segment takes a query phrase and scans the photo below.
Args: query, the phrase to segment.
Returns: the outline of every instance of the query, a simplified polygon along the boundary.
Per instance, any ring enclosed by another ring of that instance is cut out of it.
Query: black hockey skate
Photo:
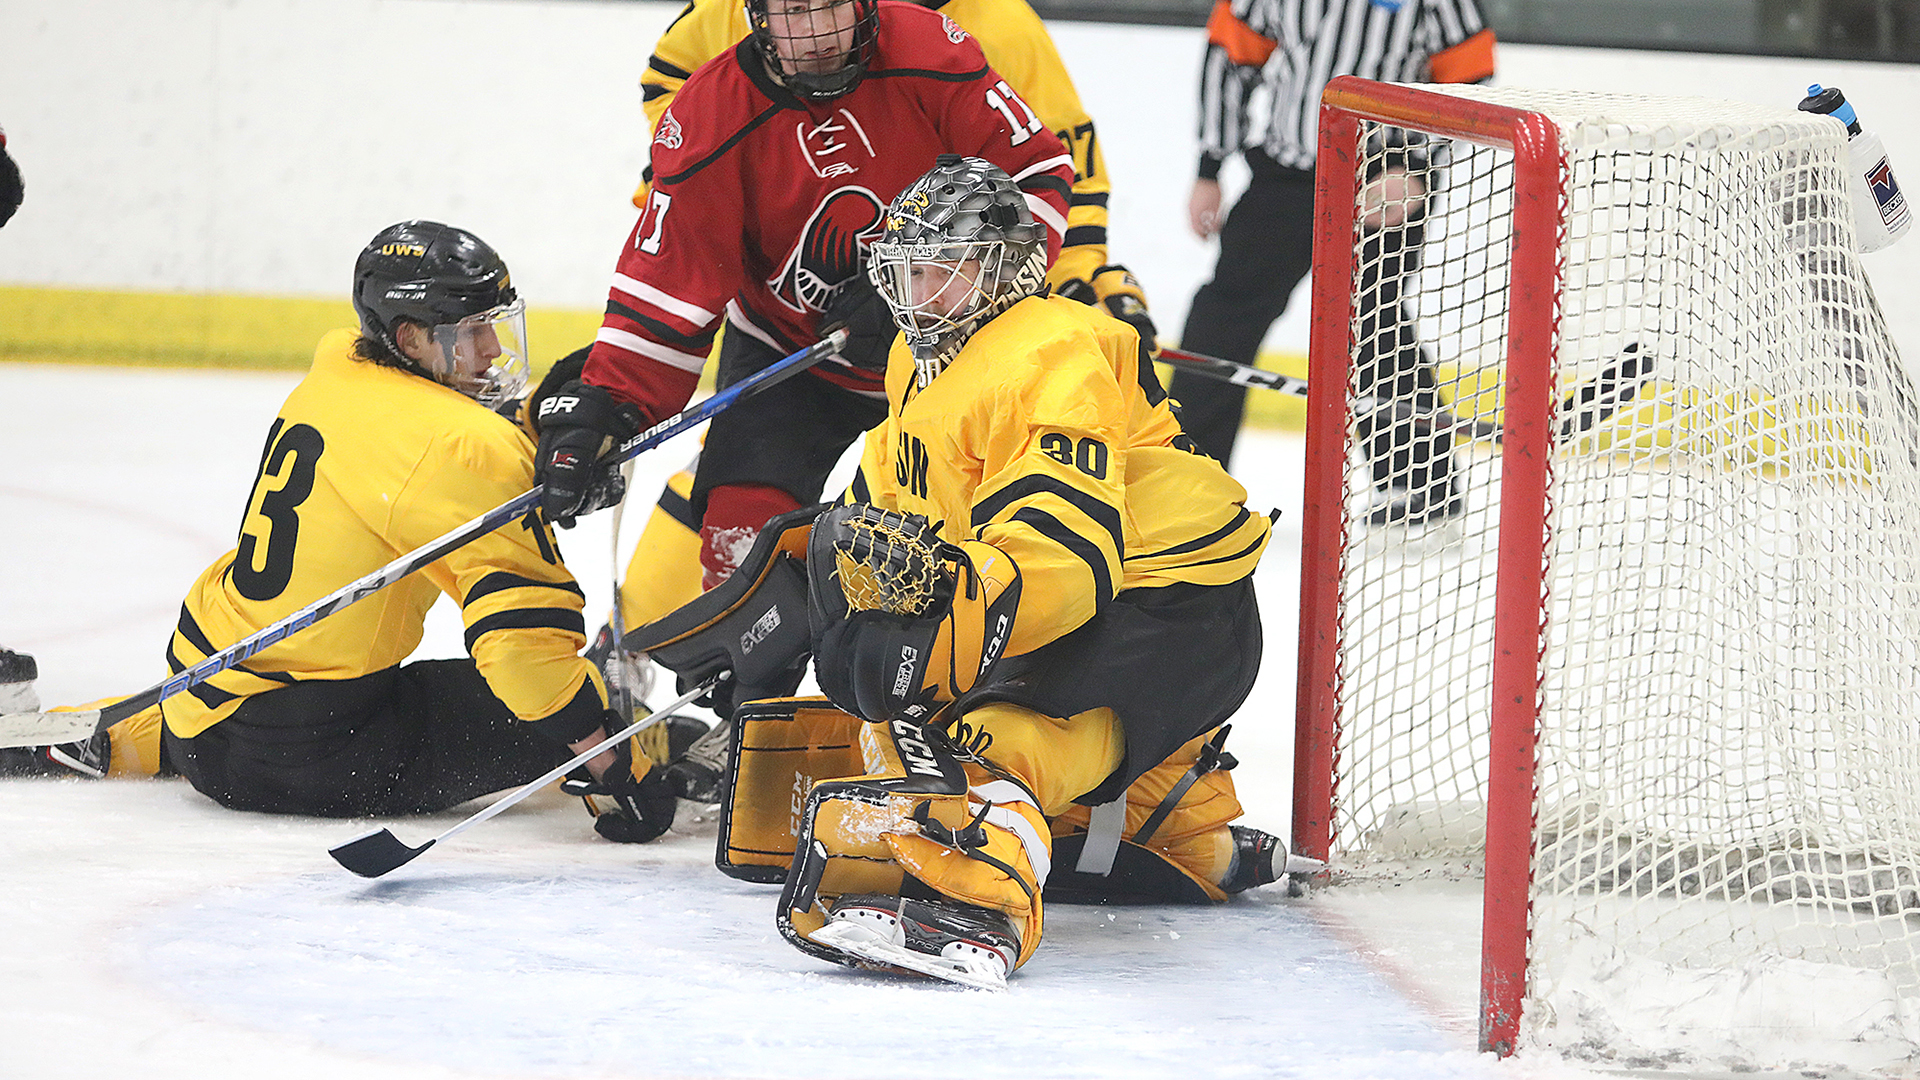
[[[667,778],[674,786],[679,797],[699,803],[714,804],[721,800],[721,785],[728,766],[732,729],[731,721],[723,721],[709,730],[702,726],[699,734],[679,753],[672,758],[666,769]]]
[[[610,687],[623,685],[639,711],[644,709],[643,701],[654,683],[655,669],[647,653],[616,649],[612,627],[604,624],[583,656],[600,668]],[[641,745],[651,760],[664,766],[680,760],[709,730],[709,725],[694,717],[675,713],[639,734]],[[682,791],[682,797],[697,798]],[[717,776],[713,787],[717,792]],[[683,786],[676,780],[676,788]]]
[[[652,688],[654,677],[654,667],[647,653],[615,649],[615,636],[611,625],[603,625],[583,655],[588,660],[600,668],[610,687],[617,684],[625,686],[634,701],[643,701]]]
[[[0,647],[0,713],[35,712],[41,707],[33,684],[37,677],[37,665],[33,656]]]
[[[1231,825],[1229,829],[1234,841],[1235,853],[1231,868],[1219,887],[1230,895],[1275,882],[1292,873],[1308,873],[1324,868],[1325,864],[1316,859],[1289,854],[1286,844],[1280,838],[1251,827]]]
[[[808,936],[812,941],[871,965],[915,973],[980,989],[1002,990],[1019,956],[1021,940],[1009,916],[1001,912],[952,900],[929,900],[882,894],[853,894],[840,897],[828,906],[828,923]]]

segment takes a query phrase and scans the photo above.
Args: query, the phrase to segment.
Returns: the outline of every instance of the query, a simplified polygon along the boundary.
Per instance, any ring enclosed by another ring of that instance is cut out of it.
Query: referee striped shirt
[[[1318,111],[1322,92],[1330,79],[1343,74],[1390,82],[1473,82],[1491,76],[1493,41],[1474,0],[1219,0],[1208,23],[1209,40],[1202,68],[1199,128],[1202,178],[1215,178],[1224,157],[1254,147],[1284,166],[1310,170],[1316,156]],[[1270,98],[1265,132],[1249,131],[1249,104],[1262,89]]]

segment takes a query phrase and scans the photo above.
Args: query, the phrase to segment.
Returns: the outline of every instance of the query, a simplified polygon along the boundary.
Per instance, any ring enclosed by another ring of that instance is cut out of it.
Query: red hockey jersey
[[[1049,263],[1060,249],[1074,167],[1066,149],[988,64],[975,40],[945,16],[917,5],[881,0],[876,55],[854,91],[827,101],[800,100],[771,79],[750,37],[695,71],[659,122],[651,150],[654,179],[649,198],[618,261],[605,318],[586,366],[584,378],[639,406],[651,424],[684,407],[692,393],[723,318],[786,354],[818,340],[822,311],[834,286],[865,269],[868,245],[881,234],[886,205],[944,152],[981,157],[1002,167],[1025,191],[1036,218],[1047,226]],[[809,372],[850,389],[883,393],[883,376],[831,359]]]

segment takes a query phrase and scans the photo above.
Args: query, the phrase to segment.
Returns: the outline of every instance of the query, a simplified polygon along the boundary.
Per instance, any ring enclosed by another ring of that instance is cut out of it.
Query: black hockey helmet
[[[427,375],[491,406],[518,392],[526,378],[524,312],[504,261],[489,245],[468,231],[437,222],[416,220],[393,224],[375,235],[356,260],[352,301],[361,321],[362,335],[378,343],[385,352]],[[411,322],[429,330],[440,346],[440,356],[426,363],[407,355],[397,339],[401,322]]]
[[[835,98],[852,91],[874,59],[878,32],[878,0],[746,0],[745,6],[751,34],[769,70],[799,98],[818,100]],[[783,41],[795,59],[783,59],[780,48]],[[848,34],[843,47],[833,40],[839,34]]]
[[[950,362],[974,331],[1018,301],[1043,291],[1048,237],[1044,226],[1035,220],[1025,194],[1002,169],[983,159],[942,153],[933,168],[902,191],[889,206],[882,235],[870,248],[868,272],[877,290],[891,308],[916,363],[918,384],[923,388]]]

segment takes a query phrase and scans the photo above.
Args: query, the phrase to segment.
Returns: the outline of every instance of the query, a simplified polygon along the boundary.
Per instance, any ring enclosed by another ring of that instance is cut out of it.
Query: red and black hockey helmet
[[[746,0],[746,10],[753,38],[771,72],[798,97],[817,100],[836,98],[854,89],[874,59],[878,32],[878,0]]]

